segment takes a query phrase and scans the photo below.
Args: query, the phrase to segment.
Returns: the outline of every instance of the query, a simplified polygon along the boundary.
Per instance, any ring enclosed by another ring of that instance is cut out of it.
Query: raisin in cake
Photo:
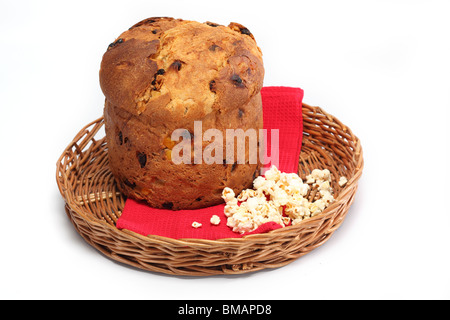
[[[211,128],[222,130],[225,139],[225,129],[263,129],[262,105],[260,91],[263,85],[264,71],[261,52],[249,30],[240,24],[232,23],[228,26],[169,18],[149,18],[136,24],[119,36],[107,49],[103,56],[100,72],[100,84],[105,97],[104,115],[110,167],[120,190],[125,196],[145,201],[152,207],[177,210],[202,208],[223,202],[221,195],[224,186],[232,188],[238,194],[241,190],[251,187],[252,181],[259,173],[260,163],[248,163],[248,147],[245,164],[225,162],[225,149],[223,163],[205,164],[184,163],[176,164],[172,161],[172,150],[178,142],[170,139],[174,129],[188,129],[194,139],[194,121],[202,121],[202,133]],[[203,141],[203,149],[211,142]]]

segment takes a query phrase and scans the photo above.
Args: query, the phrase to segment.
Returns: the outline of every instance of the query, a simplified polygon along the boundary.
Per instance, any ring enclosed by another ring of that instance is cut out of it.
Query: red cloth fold
[[[224,204],[195,210],[182,210],[176,211],[151,208],[147,204],[128,198],[122,213],[116,224],[116,228],[130,230],[145,236],[150,235],[157,235],[175,239],[186,239],[191,238],[215,240],[219,239],[243,237],[227,226],[227,218],[224,214]],[[302,102],[303,96],[303,90],[299,88],[287,87],[264,87],[261,91],[263,106],[264,129],[267,129],[268,138],[266,147],[268,156],[271,157],[271,129],[279,129],[279,164],[273,163],[266,165],[276,164],[281,172],[297,172],[303,132]],[[281,228],[279,224],[272,222],[261,225],[257,230],[243,235],[262,233]],[[220,216],[221,222],[217,226],[210,223],[210,219],[214,215]],[[200,228],[191,227],[194,221],[203,224]]]

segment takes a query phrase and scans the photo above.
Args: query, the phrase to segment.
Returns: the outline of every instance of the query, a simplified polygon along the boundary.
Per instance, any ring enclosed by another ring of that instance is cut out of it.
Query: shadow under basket
[[[282,228],[262,234],[249,235],[244,237],[217,240],[187,239],[178,240],[159,236],[144,236],[128,230],[120,230],[116,228],[116,223],[122,212],[126,199],[119,191],[108,165],[107,146],[103,128],[104,124],[103,117],[89,124],[80,131],[64,151],[57,163],[56,179],[61,194],[65,201],[65,209],[77,232],[91,245],[109,258],[134,267],[150,271],[174,275],[203,276],[225,274],[242,274],[270,268],[279,268],[292,262],[325,243],[342,223],[354,199],[363,168],[363,156],[360,141],[349,128],[320,108],[303,104],[304,129],[302,147],[299,163],[299,175],[303,180],[314,169],[329,169],[332,174],[332,186],[337,200],[320,214],[295,225]],[[343,188],[339,186],[338,181],[342,175],[349,180]]]

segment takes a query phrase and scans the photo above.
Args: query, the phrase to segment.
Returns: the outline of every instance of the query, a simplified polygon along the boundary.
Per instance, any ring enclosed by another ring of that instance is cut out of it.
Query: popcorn
[[[258,199],[255,197],[250,197],[252,198],[248,198],[246,203],[249,210],[256,209],[258,205]]]
[[[319,181],[319,182],[330,181],[331,177],[331,172],[327,169],[323,170],[315,169],[311,172],[311,174],[307,176],[307,182],[308,184],[312,184]]]
[[[264,181],[259,188],[256,189],[256,192],[260,191],[264,191],[268,193],[271,192],[272,192],[276,189],[277,185],[275,181],[271,180],[264,180]]]
[[[192,227],[197,228],[199,228],[203,225],[200,223],[195,221],[192,223]]]
[[[221,221],[220,217],[216,215],[213,215],[210,220],[210,223],[214,225],[219,225]]]
[[[237,200],[241,202],[246,200],[250,197],[252,197],[256,196],[256,191],[252,189],[247,189],[245,190],[244,190],[238,195]]]
[[[272,200],[276,206],[282,206],[286,205],[289,201],[289,197],[285,190],[280,189],[278,189],[274,191],[271,197]]]
[[[307,178],[307,182],[306,182],[307,184],[311,184],[315,183],[315,179],[312,175],[308,175]]]
[[[290,225],[291,221],[292,220],[288,217],[283,217],[282,220],[284,225]]]
[[[292,219],[298,219],[302,220],[305,217],[309,217],[311,213],[309,207],[309,203],[305,198],[306,202],[305,204],[303,201],[293,201],[288,203],[285,209],[285,213]]]
[[[239,208],[239,206],[237,200],[238,199],[234,199],[227,203],[226,204],[224,209],[224,213],[227,217],[231,216],[236,213]]]
[[[321,191],[322,199],[329,204],[330,203],[334,202],[334,197],[330,191]]]
[[[311,213],[311,217],[312,217],[320,213],[326,208],[327,204],[323,199],[319,199],[312,203],[309,208]]]
[[[280,176],[280,171],[274,166],[272,166],[269,170],[265,172],[265,178],[268,180],[275,180],[273,181],[279,180]]]
[[[222,193],[222,198],[227,202],[235,198],[235,194],[233,190],[231,188],[227,187],[225,187]]]
[[[263,176],[259,176],[253,181],[253,185],[254,189],[258,189],[261,188],[266,180]],[[248,189],[246,190],[250,190],[252,189]]]
[[[302,184],[299,189],[299,194],[304,197],[305,196],[307,195],[310,189],[309,185],[307,184]]]
[[[305,183],[296,173],[287,173],[281,172],[273,165],[265,174],[265,176],[260,176],[253,180],[253,189],[248,189],[244,190],[236,197],[233,191],[229,187],[223,190],[222,196],[226,203],[224,212],[227,217],[227,226],[231,228],[235,232],[244,233],[256,230],[259,226],[270,221],[276,222],[283,227],[291,225],[295,225],[306,219],[313,217],[322,212],[334,201],[333,190],[331,186],[332,177],[331,172],[327,169],[323,170],[315,169],[306,178]],[[315,198],[310,201],[306,198],[309,194],[310,189],[315,187],[318,191]],[[338,182],[343,182],[343,178]]]
[[[250,212],[249,212],[243,208],[240,207],[237,211],[237,212],[232,215],[231,220],[229,217],[227,220],[227,226],[231,227],[232,228],[234,232],[238,232],[242,234],[246,232],[251,231],[255,229],[253,221]]]
[[[327,181],[320,183],[319,188],[320,191],[327,190],[329,190],[331,188],[330,183],[328,180]]]
[[[339,185],[342,187],[346,185],[348,181],[346,177],[342,176],[339,181]]]

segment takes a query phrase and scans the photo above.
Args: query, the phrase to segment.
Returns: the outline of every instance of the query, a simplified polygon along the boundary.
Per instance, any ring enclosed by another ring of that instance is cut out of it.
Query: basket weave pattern
[[[353,201],[363,169],[363,156],[359,139],[341,122],[318,107],[303,104],[304,130],[302,150],[299,162],[299,175],[304,179],[314,169],[329,169],[333,177],[332,187],[337,195],[336,201],[322,213],[301,223],[262,234],[251,235],[240,238],[214,240],[192,239],[173,239],[154,235],[145,236],[126,230],[119,230],[114,225],[120,216],[126,200],[118,190],[113,176],[108,166],[107,146],[103,128],[104,120],[100,118],[83,128],[64,151],[57,163],[56,177],[59,190],[66,203],[65,210],[77,231],[87,242],[105,255],[115,260],[141,269],[175,275],[203,276],[222,274],[238,274],[252,272],[264,269],[281,267],[297,259],[325,243],[342,223]],[[348,179],[347,185],[341,188],[337,182],[342,175]]]

